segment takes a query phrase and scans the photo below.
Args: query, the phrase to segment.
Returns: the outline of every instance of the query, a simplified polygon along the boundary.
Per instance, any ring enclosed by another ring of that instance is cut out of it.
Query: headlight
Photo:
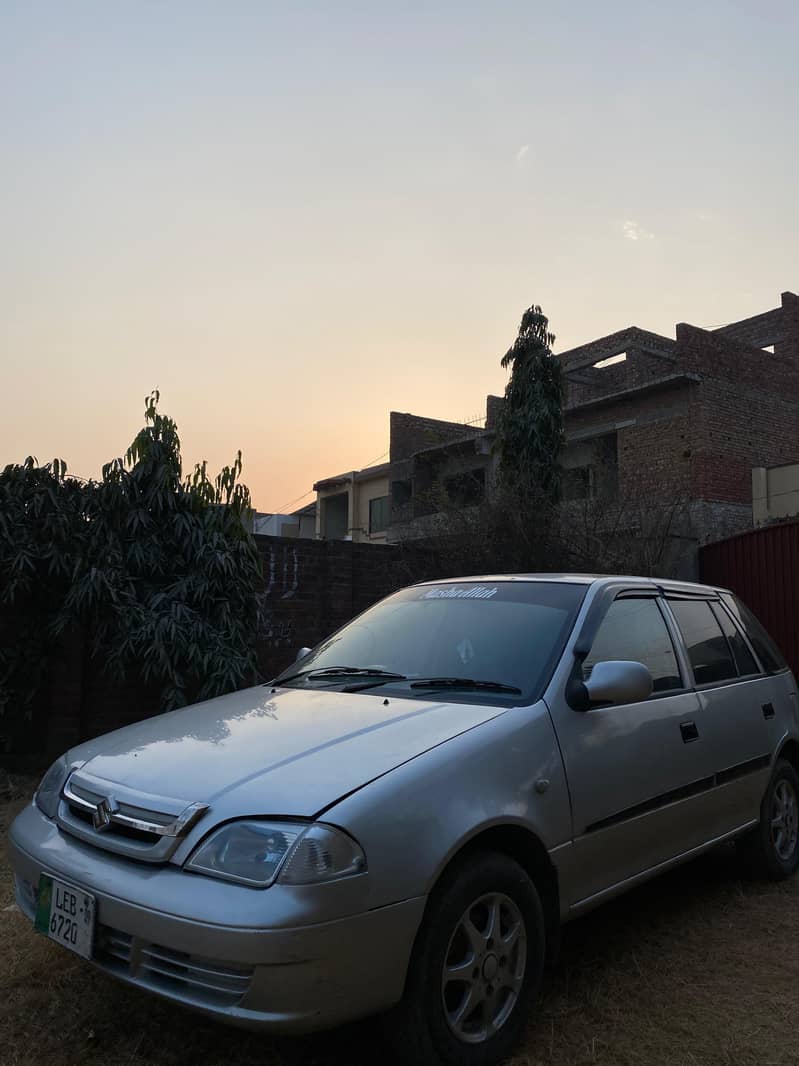
[[[284,884],[305,885],[335,880],[366,871],[364,852],[354,840],[341,831],[326,825],[243,820],[225,825],[211,834],[193,853],[186,865],[188,869],[220,878],[256,887],[267,887],[277,880]]]
[[[34,802],[40,811],[52,820],[56,817],[61,791],[65,783],[70,771],[66,756],[62,756],[53,764],[44,776],[34,795]]]

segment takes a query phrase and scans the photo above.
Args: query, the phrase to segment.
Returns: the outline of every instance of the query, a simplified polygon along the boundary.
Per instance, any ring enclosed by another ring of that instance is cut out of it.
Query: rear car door
[[[686,676],[673,634],[656,593],[626,592],[613,599],[599,625],[582,667],[584,679],[598,661],[631,660],[644,663],[653,675],[654,689],[650,698],[633,704],[596,706],[584,712],[573,711],[564,700],[553,712],[567,774],[572,806],[573,838],[568,857],[569,870],[563,884],[568,884],[571,906],[588,903],[591,898],[698,845],[706,840],[705,796],[712,783],[712,759],[701,736],[700,702]]]
[[[743,633],[756,658],[759,667],[761,683],[758,694],[767,701],[760,706],[768,726],[772,751],[776,750],[788,731],[795,734],[799,719],[799,703],[796,680],[778,646],[754,614],[735,595],[722,591],[720,599],[739,631]]]
[[[787,697],[765,669],[741,623],[720,599],[680,598],[669,596],[668,606],[683,637],[695,688],[701,705],[701,738],[712,753],[715,795],[712,810],[714,835],[723,835],[758,819],[760,804],[769,778],[771,758],[779,739],[780,722],[785,720],[783,714],[778,714],[780,700]],[[770,667],[779,665],[769,660],[769,648],[764,644],[760,652]]]

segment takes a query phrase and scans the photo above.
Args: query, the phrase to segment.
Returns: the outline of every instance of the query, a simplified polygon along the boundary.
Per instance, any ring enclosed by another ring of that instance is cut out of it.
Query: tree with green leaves
[[[497,441],[500,483],[507,491],[534,495],[556,504],[560,495],[560,454],[564,440],[563,417],[563,390],[560,361],[551,352],[556,337],[549,330],[549,323],[540,306],[534,304],[524,312],[516,340],[501,360],[502,368],[510,368],[510,376],[505,392],[505,400],[498,428]]]
[[[0,472],[0,620],[5,634],[0,646],[0,716],[24,716],[42,687],[61,638],[69,628],[80,627],[90,656],[118,683],[132,676],[159,691],[162,710],[221,694],[256,679],[257,593],[261,576],[260,557],[249,529],[250,495],[240,482],[241,454],[212,481],[204,462],[183,478],[179,436],[174,421],[158,412],[159,393],[155,392],[145,400],[145,424],[124,456],[104,466],[100,480],[84,482],[68,476],[62,460],[40,467],[32,457]]]

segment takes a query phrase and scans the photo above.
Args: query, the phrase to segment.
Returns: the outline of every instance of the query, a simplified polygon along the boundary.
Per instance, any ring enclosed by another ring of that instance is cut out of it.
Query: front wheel
[[[450,871],[431,898],[412,956],[404,1000],[390,1019],[396,1033],[395,1052],[400,1063],[430,1066],[493,1066],[508,1056],[522,1031],[541,982],[545,952],[544,916],[540,898],[532,880],[517,862],[499,853],[476,853]]]
[[[793,766],[785,760],[779,760],[776,764],[772,777],[761,804],[761,819],[758,826],[739,840],[738,845],[739,851],[747,866],[755,875],[770,880],[781,880],[793,874],[799,866],[799,777]]]

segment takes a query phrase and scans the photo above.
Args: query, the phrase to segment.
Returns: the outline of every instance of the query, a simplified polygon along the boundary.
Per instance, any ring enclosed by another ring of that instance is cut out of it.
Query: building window
[[[591,494],[591,469],[588,465],[579,467],[567,468],[562,471],[561,487],[562,491],[562,497],[564,501],[584,500],[589,498]]]
[[[369,501],[369,535],[385,532],[389,523],[389,496],[374,498]]]
[[[564,451],[562,477],[562,498],[566,501],[578,501],[592,499],[610,499],[617,495],[618,467],[617,433],[613,432],[593,437],[568,441]]]
[[[324,539],[339,540],[345,538],[349,532],[348,527],[349,499],[347,492],[321,498],[322,518],[321,532]]]
[[[391,489],[391,493],[394,505],[398,507],[404,506],[410,502],[412,497],[412,482],[409,480],[398,480],[392,482]]]

